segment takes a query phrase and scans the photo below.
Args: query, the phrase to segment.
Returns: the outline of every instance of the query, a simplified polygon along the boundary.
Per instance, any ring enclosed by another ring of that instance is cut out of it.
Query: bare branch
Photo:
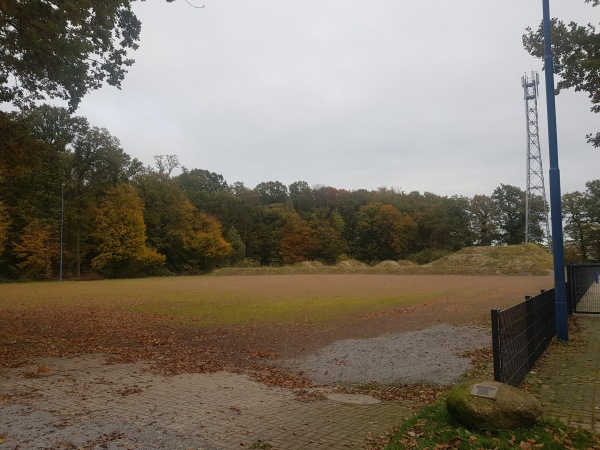
[[[188,5],[192,6],[192,7],[197,9],[201,9],[205,8],[205,7],[204,3],[202,6],[196,6],[191,3],[187,0],[185,0]]]

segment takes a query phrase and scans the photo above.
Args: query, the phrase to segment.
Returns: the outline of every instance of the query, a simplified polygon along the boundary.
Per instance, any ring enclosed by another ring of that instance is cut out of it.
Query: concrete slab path
[[[556,343],[552,345],[538,363],[534,369],[532,390],[539,398],[548,414],[559,418],[567,423],[595,431],[600,433],[600,316],[579,314],[575,316],[576,327],[571,326],[569,332],[569,342],[565,344]]]
[[[106,356],[95,354],[68,359],[53,358],[36,360],[36,366],[0,370],[0,449],[238,449],[249,448],[290,450],[301,449],[334,449],[367,448],[368,438],[383,435],[413,412],[411,403],[385,402],[369,404],[349,404],[325,398],[301,403],[291,390],[268,387],[253,381],[246,376],[222,372],[211,374],[189,374],[167,377],[148,372],[148,364],[106,364]]]

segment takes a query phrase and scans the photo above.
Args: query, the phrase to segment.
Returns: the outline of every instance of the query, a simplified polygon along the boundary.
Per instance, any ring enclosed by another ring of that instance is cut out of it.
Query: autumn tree
[[[118,138],[114,137],[106,128],[90,127],[77,135],[72,144],[72,161],[68,178],[65,187],[66,206],[65,211],[66,219],[70,226],[67,229],[66,239],[70,246],[74,247],[73,252],[75,256],[74,267],[76,275],[80,275],[83,266],[90,263],[88,257],[92,249],[92,241],[86,238],[93,233],[96,223],[93,212],[97,203],[110,189],[121,183],[127,183],[144,170],[141,162],[125,153]]]
[[[39,147],[36,154],[39,164],[26,173],[18,174],[11,174],[9,183],[0,187],[8,200],[21,216],[30,217],[36,217],[46,220],[56,220],[60,213],[61,195],[61,185],[69,179],[69,175],[73,161],[71,150],[71,145],[79,133],[84,132],[88,128],[87,120],[81,117],[74,116],[65,109],[47,105],[43,105],[17,113],[14,117],[16,121],[26,126],[29,137],[38,143]]]
[[[11,115],[12,131],[19,130],[32,142],[32,147],[21,139],[14,143],[17,148],[23,147],[35,154],[35,161],[29,161],[26,170],[11,170],[4,176],[0,176],[0,196],[10,208],[14,227],[17,233],[26,225],[28,218],[35,217],[55,223],[59,220],[61,212],[61,198],[64,198],[64,223],[65,265],[77,276],[81,274],[82,266],[89,267],[91,261],[85,258],[91,243],[89,237],[94,225],[91,210],[106,190],[118,183],[127,181],[143,167],[140,162],[130,158],[122,149],[119,141],[106,130],[90,126],[85,118],[74,115],[66,109],[47,105],[41,105]],[[4,147],[0,144],[0,153]]]
[[[53,106],[46,104],[42,104],[32,108],[28,108],[18,114],[28,125],[30,136],[36,140],[48,144],[54,148],[59,152],[65,152],[72,144],[77,137],[88,130],[90,125],[85,117],[75,115],[65,108]]]
[[[375,198],[388,198],[400,212],[412,218],[416,224],[416,235],[414,240],[411,244],[409,259],[422,264],[430,262],[452,252],[473,244],[474,239],[470,225],[469,199],[458,196],[440,196],[430,192],[421,193],[415,190],[409,193],[399,192],[390,189],[380,190],[375,194]]]
[[[235,182],[225,191],[215,192],[211,202],[218,202],[220,207],[213,209],[210,214],[218,218],[226,231],[233,228],[242,241],[243,257],[261,261],[264,265],[272,262],[271,257],[278,258],[277,241],[275,237],[281,225],[277,215],[271,214],[270,208],[262,203],[258,193],[253,189],[248,188],[241,182]],[[204,212],[204,209],[197,208]]]
[[[157,171],[150,171],[135,178],[135,183],[138,188],[144,204],[144,216],[147,227],[148,242],[162,254],[166,256],[167,267],[174,272],[199,272],[209,270],[221,264],[232,253],[231,244],[225,241],[221,232],[221,225],[217,219],[209,215],[200,213],[197,209],[188,199],[178,180],[169,177],[168,172],[163,170],[159,167]]]
[[[14,178],[29,174],[37,168],[41,166],[42,162],[40,154],[46,151],[47,147],[45,143],[39,141],[32,137],[28,123],[16,113],[8,113],[0,111],[0,157],[0,179],[4,177]]]
[[[562,196],[562,204],[565,223],[564,229],[566,241],[566,252],[568,247],[571,261],[572,262],[584,262],[588,260],[592,228],[587,209],[588,200],[585,194],[576,191],[571,193],[567,193]]]
[[[554,63],[554,72],[561,77],[557,84],[557,93],[564,89],[572,88],[577,91],[588,93],[591,103],[591,111],[595,113],[600,112],[600,35],[593,24],[580,25],[574,22],[566,23],[557,19],[551,19],[551,26],[552,44]],[[545,56],[543,21],[535,31],[528,27],[523,37],[524,48],[533,56],[543,60]],[[600,133],[587,135],[588,142],[600,148]],[[594,6],[598,6],[598,0],[584,0]]]
[[[237,214],[235,210],[239,204],[223,176],[216,173],[201,169],[195,169],[189,170],[184,167],[181,174],[175,178],[185,193],[187,197],[198,210],[212,216],[219,218],[220,222],[224,224],[228,227],[232,225]]]
[[[339,189],[329,186],[318,185],[313,188],[313,192],[314,202],[316,208],[325,208],[329,211],[332,211],[338,208],[338,198],[340,193]]]
[[[244,261],[246,254],[246,248],[245,243],[241,235],[234,226],[230,226],[224,236],[226,241],[230,243],[232,247],[232,251],[229,257],[229,263],[236,264],[240,262]]]
[[[229,187],[226,181],[222,175],[202,169],[195,169],[189,170],[184,167],[181,174],[177,178],[182,187],[192,201],[196,204],[196,196],[200,196],[207,193],[214,193],[227,191]]]
[[[183,247],[185,259],[185,269],[189,272],[206,272],[211,270],[223,263],[229,256],[232,251],[232,245],[223,238],[222,233],[221,225],[215,218],[193,210],[191,212],[192,216],[188,232],[183,235]]]
[[[171,176],[172,171],[179,167],[180,165],[177,155],[173,154],[169,154],[167,155],[155,155],[154,158],[158,173],[161,175]]]
[[[266,181],[258,184],[254,189],[254,190],[258,195],[261,201],[264,205],[279,204],[283,204],[287,203],[289,198],[287,186],[282,183],[278,181]]]
[[[394,206],[378,203],[370,203],[360,208],[359,217],[359,239],[360,245],[359,254],[362,259],[369,261],[376,261],[400,259],[406,255],[410,242],[414,239],[416,232],[416,224],[412,218],[401,214]]]
[[[596,261],[600,261],[600,179],[586,182],[586,199],[585,203],[589,220],[590,229],[590,256]]]
[[[105,128],[91,127],[83,133],[79,133],[73,144],[73,155],[74,161],[70,177],[74,186],[79,190],[83,186],[92,186],[97,196],[101,195],[106,189],[111,188],[117,184],[127,182],[143,171],[143,164],[136,159],[132,159],[123,149],[118,138],[114,136]]]
[[[258,259],[263,264],[281,264],[285,262],[295,262],[306,260],[308,256],[308,252],[312,246],[310,239],[310,232],[305,222],[293,208],[290,204],[273,204],[269,205],[260,205],[260,209],[256,210],[253,216],[252,232],[247,234],[247,256]],[[303,238],[308,239],[303,242]],[[294,248],[295,244],[299,247]]]
[[[348,252],[349,246],[343,236],[345,229],[345,222],[342,216],[337,211],[328,211],[324,208],[315,208],[309,219],[311,231],[311,237],[314,244],[309,254],[310,259],[322,261],[327,264],[334,264],[340,255]]]
[[[0,200],[0,260],[5,250],[8,239],[11,221],[9,216],[8,209],[4,203]]]
[[[135,178],[134,184],[138,190],[144,206],[144,221],[146,225],[146,232],[149,245],[165,256],[167,268],[175,272],[183,270],[185,259],[183,253],[183,236],[186,232],[193,207],[177,182],[164,173],[152,170],[140,175]]]
[[[43,223],[38,219],[34,219],[21,231],[19,240],[14,243],[14,253],[18,260],[17,267],[22,270],[25,277],[32,278],[51,279],[53,275],[53,268],[56,264],[56,260],[59,254],[59,248],[57,236],[49,225]]]
[[[315,202],[313,190],[309,186],[307,182],[303,181],[297,181],[288,186],[289,197],[295,210],[299,213],[310,213],[315,206]]]
[[[304,220],[294,211],[290,211],[285,217],[283,225],[280,231],[279,246],[279,252],[283,263],[288,264],[294,264],[307,260],[311,252],[315,246],[315,242],[312,237],[311,229],[308,223]]]
[[[471,228],[473,232],[473,236],[475,245],[490,246],[498,240],[498,227],[495,220],[497,217],[496,203],[488,195],[475,195],[471,200],[469,204],[469,211],[471,218]]]
[[[510,185],[502,184],[494,190],[491,197],[496,205],[496,219],[499,229],[499,239],[501,243],[508,245],[514,245],[523,244],[525,240],[525,192],[518,187]]]
[[[105,275],[112,277],[126,277],[143,275],[153,273],[165,263],[165,257],[146,245],[146,228],[143,218],[143,204],[135,188],[126,184],[120,184],[108,190],[97,209],[96,226],[94,234],[98,242],[98,254],[92,260],[92,267]]]

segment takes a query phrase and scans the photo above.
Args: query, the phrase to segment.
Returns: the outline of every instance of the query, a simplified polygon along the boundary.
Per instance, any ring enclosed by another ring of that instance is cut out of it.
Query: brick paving
[[[574,317],[578,327],[571,326],[569,332],[569,342],[565,344],[554,343],[538,363],[534,369],[532,390],[540,400],[548,414],[559,418],[567,423],[600,433],[600,316],[579,314]]]
[[[0,449],[195,449],[223,449],[268,448],[284,450],[365,448],[369,438],[384,434],[412,413],[414,405],[398,402],[357,405],[322,399],[301,403],[291,390],[268,387],[255,382],[244,376],[230,373],[193,374],[165,377],[150,372],[144,363],[107,365],[103,355],[84,355],[75,359],[40,359],[35,366],[0,370]]]

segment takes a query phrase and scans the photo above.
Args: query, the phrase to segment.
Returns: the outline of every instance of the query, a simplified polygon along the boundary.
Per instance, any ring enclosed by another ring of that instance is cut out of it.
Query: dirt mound
[[[409,267],[418,265],[414,262],[409,260],[404,259],[406,260],[402,260],[394,261],[400,266],[405,267],[409,266]]]
[[[478,247],[471,247],[463,249],[455,253],[423,266],[414,269],[419,270],[410,273],[433,274],[491,275],[546,275],[553,266],[552,258],[547,250],[535,244],[524,244],[526,245],[508,246]]]
[[[338,267],[346,269],[361,268],[366,268],[367,266],[368,265],[360,261],[350,259],[348,260],[341,261],[336,264],[337,268]]]
[[[386,260],[377,264],[376,267],[387,268],[396,268],[401,266],[398,263],[398,262],[391,260]]]
[[[277,267],[267,266],[252,268],[224,268],[215,270],[212,275],[272,275],[317,274],[387,274],[410,275],[546,275],[552,270],[553,264],[552,258],[547,250],[536,244],[527,244],[512,246],[468,247],[425,265],[418,265],[411,261],[405,260],[386,260],[374,265],[369,265],[357,260],[349,259],[338,262],[335,266],[328,266],[318,261],[306,261],[292,265]]]
[[[303,261],[297,264],[298,267],[311,269],[318,268],[323,268],[324,266],[323,262],[317,261]]]
[[[373,272],[378,273],[396,273],[400,274],[404,273],[404,267],[413,267],[418,264],[408,260],[385,260],[371,267]]]

